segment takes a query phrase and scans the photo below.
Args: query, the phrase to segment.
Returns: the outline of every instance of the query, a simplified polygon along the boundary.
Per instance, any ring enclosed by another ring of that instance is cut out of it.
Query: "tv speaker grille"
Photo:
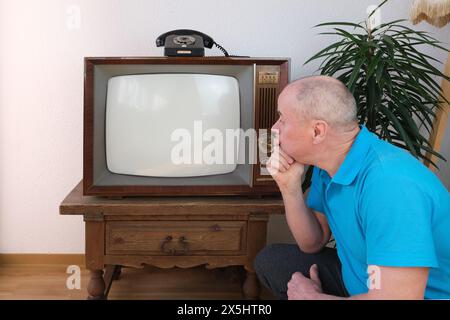
[[[277,101],[276,88],[270,88],[259,88],[260,103],[260,107],[259,128],[262,129],[270,129],[276,121],[277,117]]]

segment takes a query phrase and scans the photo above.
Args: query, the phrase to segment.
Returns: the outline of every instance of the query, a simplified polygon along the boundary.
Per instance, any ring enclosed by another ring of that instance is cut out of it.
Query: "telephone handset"
[[[215,45],[227,56],[229,56],[226,50],[215,42],[212,38],[205,34],[195,30],[185,29],[179,29],[167,32],[159,36],[156,40],[156,47],[165,46],[164,53],[167,56],[204,56],[204,47],[211,49]]]
[[[202,38],[204,46],[211,49],[214,43],[214,41],[212,38],[205,34],[194,30],[186,29],[179,29],[171,31],[165,33],[161,35],[156,39],[156,43],[157,47],[163,46],[165,43],[166,38],[171,35],[177,36],[171,38],[175,40],[173,41],[178,41],[182,43],[190,44],[192,39],[192,35],[196,34]]]

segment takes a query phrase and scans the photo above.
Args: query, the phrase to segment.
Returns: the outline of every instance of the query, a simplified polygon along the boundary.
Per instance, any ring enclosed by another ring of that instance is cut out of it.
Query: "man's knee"
[[[260,275],[264,274],[270,266],[274,264],[274,259],[276,259],[276,255],[279,254],[280,244],[272,244],[268,245],[259,252],[256,256],[254,262],[254,267],[256,272]]]
[[[262,249],[255,258],[254,267],[259,279],[263,285],[269,289],[280,299],[286,299],[287,282],[289,281],[290,273],[285,271],[283,267],[280,268],[280,263],[285,262],[291,246],[284,244],[271,244]]]

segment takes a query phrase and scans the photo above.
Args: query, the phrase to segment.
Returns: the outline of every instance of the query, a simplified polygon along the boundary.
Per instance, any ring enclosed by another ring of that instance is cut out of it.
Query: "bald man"
[[[436,176],[421,163],[404,150],[381,140],[363,126],[358,126],[355,100],[343,83],[331,77],[317,76],[297,80],[286,87],[278,98],[279,118],[272,129],[279,133],[279,144],[266,165],[277,184],[284,200],[287,223],[298,245],[283,244],[269,245],[258,254],[255,260],[255,268],[261,282],[280,299],[450,299],[450,198],[448,192]],[[300,181],[306,165],[314,165],[312,183],[308,195],[302,196]],[[325,246],[333,233],[337,250]]]

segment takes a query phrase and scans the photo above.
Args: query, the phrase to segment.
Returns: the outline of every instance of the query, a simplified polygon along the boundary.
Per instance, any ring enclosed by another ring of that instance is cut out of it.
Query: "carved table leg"
[[[254,300],[259,299],[261,290],[259,281],[255,272],[253,271],[246,270],[246,276],[245,280],[243,284],[243,291],[244,297],[245,299]]]
[[[103,276],[103,270],[91,270],[90,273],[90,280],[88,284],[87,290],[89,294],[88,299],[91,300],[101,300],[105,299],[105,284]]]
[[[259,214],[255,213],[249,216],[247,235],[247,260],[244,266],[246,273],[246,277],[243,286],[243,294],[246,299],[259,299],[261,290],[260,284],[254,268],[254,260],[259,251],[265,246],[266,238],[268,215],[266,214]]]
[[[88,299],[96,300],[101,299],[106,299],[105,292],[105,280],[103,276],[103,270],[105,266],[103,259],[105,248],[105,224],[102,212],[97,212],[95,213],[85,214],[84,218],[86,230],[85,232],[86,242],[86,250],[85,255],[86,263],[86,267],[90,272],[90,278],[87,289],[89,295]]]

